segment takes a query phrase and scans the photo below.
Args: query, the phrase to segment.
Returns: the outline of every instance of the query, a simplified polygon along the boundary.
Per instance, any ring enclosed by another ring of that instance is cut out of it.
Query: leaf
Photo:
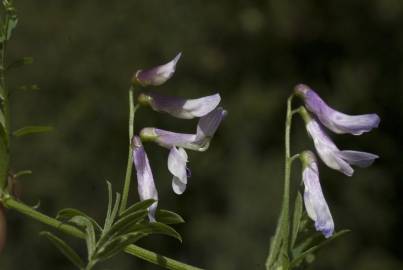
[[[185,223],[184,219],[178,214],[167,210],[159,209],[158,209],[156,213],[156,220],[161,223],[168,224],[176,224]]]
[[[42,133],[49,132],[53,131],[53,128],[49,126],[27,126],[13,132],[13,135],[17,137],[23,136],[36,133]]]
[[[46,237],[64,256],[70,260],[70,262],[74,264],[77,268],[82,269],[85,267],[84,263],[77,253],[65,242],[56,236],[49,232],[41,232],[40,235]]]
[[[175,238],[181,242],[182,242],[182,239],[180,235],[176,230],[169,226],[162,223],[156,222],[151,222],[153,223],[141,224],[137,224],[132,226],[130,232],[136,233],[155,234],[162,234],[170,236]]]
[[[15,28],[17,26],[18,20],[17,16],[16,16],[14,8],[10,5],[9,6],[5,8],[8,9],[7,12],[8,13],[15,13],[13,14],[8,14],[6,15],[5,30],[4,28],[0,36],[0,42],[3,42],[10,39],[12,34],[12,32]]]
[[[88,260],[91,261],[91,258],[94,253],[96,246],[96,239],[95,230],[92,222],[87,218],[83,216],[75,216],[68,221],[72,223],[73,223],[80,227],[84,227],[85,229],[86,237],[86,241],[88,256]]]
[[[338,232],[331,237],[314,246],[303,252],[298,256],[294,259],[292,261],[290,265],[290,269],[291,269],[295,266],[296,266],[307,256],[312,254],[317,251],[321,248],[328,244],[335,239],[338,238],[343,235],[350,232],[350,230],[343,230]]]
[[[303,204],[302,195],[298,191],[295,201],[295,203],[293,215],[292,232],[291,239],[291,247],[293,247],[297,238],[299,230],[300,223],[303,211]]]
[[[157,200],[151,199],[146,199],[148,200],[141,201],[134,204],[125,210],[120,214],[120,217],[122,217],[126,215],[128,215],[139,210],[149,209],[148,208]]]
[[[33,62],[33,58],[31,57],[23,57],[15,61],[9,65],[7,66],[6,70],[10,70],[16,68],[26,65],[32,64]]]
[[[30,170],[21,170],[23,171],[19,171],[13,175],[15,176],[13,177],[17,178],[22,177],[20,176],[31,175],[32,173],[32,171]]]
[[[92,222],[95,227],[98,231],[102,231],[102,227],[92,218],[83,212],[79,210],[71,208],[67,208],[60,210],[57,214],[56,219],[60,219],[69,220],[72,218],[76,216],[82,216],[86,218]]]
[[[128,233],[130,234],[123,235],[108,242],[103,248],[99,250],[99,252],[96,256],[101,260],[105,260],[110,258],[122,251],[129,245],[134,243],[143,237],[147,236],[147,234],[137,233]]]
[[[105,222],[103,233],[103,235],[109,231],[111,227],[115,220],[116,216],[118,212],[120,201],[120,197],[121,197],[119,193],[116,193],[115,201],[114,206],[109,216]],[[109,208],[108,209],[109,211]]]
[[[120,219],[114,224],[113,225],[110,230],[104,232],[102,236],[99,240],[97,244],[99,248],[102,248],[105,242],[109,239],[113,239],[117,237],[126,233],[130,228],[132,226],[137,223],[144,220],[144,219],[147,215],[147,210],[140,210],[136,212],[135,212]]]

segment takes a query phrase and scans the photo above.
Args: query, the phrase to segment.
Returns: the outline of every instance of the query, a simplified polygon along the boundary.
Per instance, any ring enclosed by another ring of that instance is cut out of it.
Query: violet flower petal
[[[188,157],[186,151],[182,148],[172,147],[169,154],[168,159],[168,168],[172,175],[173,175],[172,186],[174,192],[179,195],[185,191],[187,182],[188,170],[186,165],[188,161]]]
[[[297,95],[303,98],[306,106],[308,110],[315,114],[322,124],[332,131],[338,134],[342,134],[349,133],[355,135],[360,135],[373,129],[378,127],[380,122],[380,117],[376,114],[348,115],[337,111],[330,107],[322,100],[318,94],[307,86],[302,84],[296,86],[295,91]]]
[[[163,147],[170,149],[175,146],[180,147],[191,150],[201,152],[206,151],[209,147],[210,142],[213,136],[225,115],[226,115],[226,111],[219,107],[214,110],[205,116],[200,118],[197,129],[197,133],[193,134],[177,133],[160,129],[154,128],[143,128],[140,133],[140,135],[143,140],[156,142],[158,144]]]
[[[175,117],[183,119],[191,119],[196,117],[200,117],[204,116],[209,113],[217,107],[220,102],[221,98],[219,94],[216,94],[195,99],[185,99],[176,97],[166,96],[161,95],[154,93],[150,93],[146,94],[141,94],[139,97],[139,102],[145,104],[150,105],[154,111],[165,112]]]
[[[134,81],[142,85],[143,86],[150,86],[148,85],[157,86],[161,85],[164,83],[172,77],[176,69],[176,65],[179,60],[181,56],[181,53],[178,53],[174,59],[169,62],[165,64],[148,69],[144,70],[140,70],[136,72],[135,76]]]
[[[303,171],[302,176],[305,188],[304,191],[304,203],[309,217],[314,221],[316,230],[321,231],[323,235],[327,238],[333,235],[334,229],[334,223],[328,206],[323,194],[320,183],[319,177],[319,173],[317,164],[316,159],[313,153],[309,151],[306,151],[301,154],[301,159],[303,162]]]
[[[213,137],[221,122],[227,114],[227,111],[222,108],[223,107],[219,107],[214,110],[205,116],[201,118],[200,119],[197,127],[196,140],[203,140],[207,138],[207,139]]]
[[[320,125],[315,119],[311,119],[306,125],[307,130],[310,136],[313,140],[315,148],[323,162],[329,167],[333,169],[337,170],[343,173],[348,176],[352,176],[354,172],[353,168],[349,165],[356,165],[360,167],[365,167],[371,165],[378,156],[370,153],[355,151],[340,151],[330,138],[328,136]]]
[[[137,175],[138,189],[139,196],[141,201],[148,199],[158,200],[158,193],[156,189],[152,172],[147,155],[140,139],[138,136],[133,136],[133,160],[135,167]],[[157,207],[158,202],[154,202],[148,209],[150,222],[155,222],[155,214]]]

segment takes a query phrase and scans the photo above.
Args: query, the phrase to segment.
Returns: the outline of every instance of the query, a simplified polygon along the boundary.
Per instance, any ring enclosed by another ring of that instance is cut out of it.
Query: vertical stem
[[[281,213],[278,221],[275,234],[271,242],[270,250],[266,262],[266,270],[272,270],[275,265],[282,266],[277,263],[282,261],[283,256],[288,257],[289,215],[290,187],[290,180],[292,159],[290,156],[290,134],[292,122],[292,104],[293,94],[287,100],[287,109],[285,125],[285,154],[284,189]]]
[[[1,125],[2,125],[0,133],[0,160],[0,190],[2,190],[6,187],[7,183],[7,179],[9,167],[9,158],[10,160],[9,151],[9,110],[8,93],[5,80],[6,60],[7,36],[10,18],[7,10],[6,9],[3,23],[3,27],[4,39],[1,45],[0,60],[0,95],[1,101],[0,116],[2,121]]]
[[[133,95],[133,86],[131,86],[129,90],[129,146],[128,155],[127,166],[124,185],[122,195],[122,199],[119,211],[120,213],[124,211],[126,209],[130,187],[132,171],[133,161],[131,143],[133,136],[134,117],[137,110],[139,106],[138,105],[134,106]]]

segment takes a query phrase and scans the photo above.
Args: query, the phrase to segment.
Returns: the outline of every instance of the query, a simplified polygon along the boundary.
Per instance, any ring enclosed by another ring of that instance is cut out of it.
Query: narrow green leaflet
[[[38,133],[42,133],[49,132],[53,131],[53,128],[49,126],[27,126],[13,132],[13,135],[17,137]]]
[[[156,213],[156,220],[161,223],[168,224],[176,224],[185,223],[184,219],[178,214],[167,210],[159,209],[158,209]]]
[[[328,244],[335,239],[350,232],[350,230],[343,230],[338,232],[331,237],[314,246],[303,252],[293,260],[292,261],[290,265],[291,268],[298,265],[305,257],[314,253],[323,247]]]
[[[7,66],[6,70],[9,70],[17,68],[23,66],[28,65],[33,63],[33,58],[31,57],[23,57],[13,62],[9,65]]]
[[[53,245],[67,258],[68,258],[70,262],[74,264],[77,268],[82,269],[84,269],[85,265],[84,263],[77,253],[65,242],[56,236],[49,232],[41,232],[40,235],[45,237],[49,240],[50,240]]]
[[[30,170],[21,170],[23,171],[19,171],[13,175],[15,176],[13,177],[17,178],[22,177],[20,176],[31,175],[33,172]]]
[[[295,201],[295,203],[293,215],[292,232],[291,239],[291,247],[294,247],[298,234],[301,220],[303,211],[303,206],[302,195],[298,191]]]
[[[60,210],[57,214],[56,219],[69,220],[74,217],[77,216],[81,216],[86,218],[92,222],[95,227],[98,231],[102,231],[102,229],[100,225],[92,218],[88,216],[88,215],[81,211],[73,208],[67,208]]]
[[[111,227],[114,222],[119,209],[120,199],[121,197],[119,193],[116,193],[115,202],[112,211],[109,211],[110,207],[108,207],[108,212],[110,212],[110,213],[105,222],[103,233],[104,234],[109,231]]]
[[[141,201],[134,204],[125,210],[120,214],[120,217],[123,217],[139,210],[144,210],[151,206],[155,201],[154,199],[146,199],[148,200]]]
[[[96,237],[95,230],[93,224],[90,220],[85,217],[81,216],[76,216],[71,219],[68,221],[80,227],[84,227],[85,229],[86,236],[86,240],[88,255],[88,260],[91,261],[91,258],[94,253],[96,246]]]
[[[156,222],[151,222],[153,223],[141,224],[137,224],[133,226],[132,226],[130,231],[134,233],[155,234],[162,234],[173,237],[182,242],[182,239],[180,235],[176,230],[169,226],[162,223]]]

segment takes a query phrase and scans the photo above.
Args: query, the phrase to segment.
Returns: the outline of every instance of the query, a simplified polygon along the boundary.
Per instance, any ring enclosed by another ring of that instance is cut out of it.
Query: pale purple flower
[[[306,128],[308,133],[313,140],[316,150],[322,160],[327,166],[331,168],[339,171],[343,173],[348,176],[352,176],[354,171],[350,165],[355,165],[361,167],[367,167],[371,165],[378,156],[370,153],[356,151],[346,150],[341,151],[337,147],[333,142],[328,136],[320,125],[315,119],[308,117],[308,112],[304,111],[307,115],[304,118],[306,122]]]
[[[204,151],[208,149],[210,141],[227,112],[221,107],[219,107],[214,110],[200,119],[198,123],[196,134],[192,134],[178,133],[164,130],[156,128],[143,128],[140,133],[141,138],[146,141],[151,141],[155,142],[161,146],[170,149],[174,146],[180,147],[191,150],[198,151]]]
[[[318,94],[307,86],[302,84],[295,86],[295,93],[303,99],[308,110],[315,114],[322,124],[332,131],[336,133],[341,134],[349,133],[355,135],[360,135],[366,132],[368,132],[374,128],[378,127],[380,120],[379,116],[376,114],[350,115],[345,114],[337,111],[328,106],[319,96]]]
[[[133,81],[138,83],[143,86],[150,86],[148,85],[156,86],[160,85],[164,83],[172,77],[175,71],[177,62],[178,62],[181,56],[181,53],[178,53],[174,59],[169,62],[165,64],[148,69],[144,70],[141,70],[137,71],[133,79]]]
[[[191,134],[177,133],[155,128],[143,128],[140,133],[142,140],[155,142],[161,146],[170,149],[168,160],[168,168],[173,176],[172,187],[176,194],[181,194],[185,191],[188,177],[191,171],[187,168],[188,157],[185,149],[197,151],[205,151],[209,148],[210,141],[218,128],[226,113],[226,112],[222,107],[218,107],[206,115],[200,118],[197,128],[196,134]]]
[[[304,151],[300,156],[303,165],[302,178],[305,186],[304,193],[304,201],[305,207],[309,217],[314,221],[315,227],[317,231],[321,231],[323,235],[327,238],[333,235],[334,229],[334,223],[328,206],[323,194],[320,183],[319,174],[318,168],[315,156],[311,151]]]
[[[140,139],[138,136],[134,136],[132,144],[133,152],[133,159],[137,175],[138,189],[139,196],[141,201],[145,200],[150,199],[158,200],[158,193],[156,189],[152,172],[147,155]],[[149,213],[148,215],[151,222],[155,222],[155,214],[157,207],[157,201],[148,208]]]
[[[188,157],[186,151],[182,148],[178,148],[174,146],[171,148],[168,159],[168,168],[173,176],[172,183],[172,187],[174,192],[179,195],[185,191],[187,182],[188,174],[188,169],[186,165],[188,161]]]
[[[145,105],[149,105],[153,110],[161,112],[165,112],[175,117],[183,119],[191,119],[197,117],[202,117],[206,115],[216,108],[220,102],[221,99],[219,94],[216,94],[196,99],[185,99],[176,97],[166,96],[161,95],[154,93],[149,93],[145,94],[141,94],[138,99],[140,104]]]

